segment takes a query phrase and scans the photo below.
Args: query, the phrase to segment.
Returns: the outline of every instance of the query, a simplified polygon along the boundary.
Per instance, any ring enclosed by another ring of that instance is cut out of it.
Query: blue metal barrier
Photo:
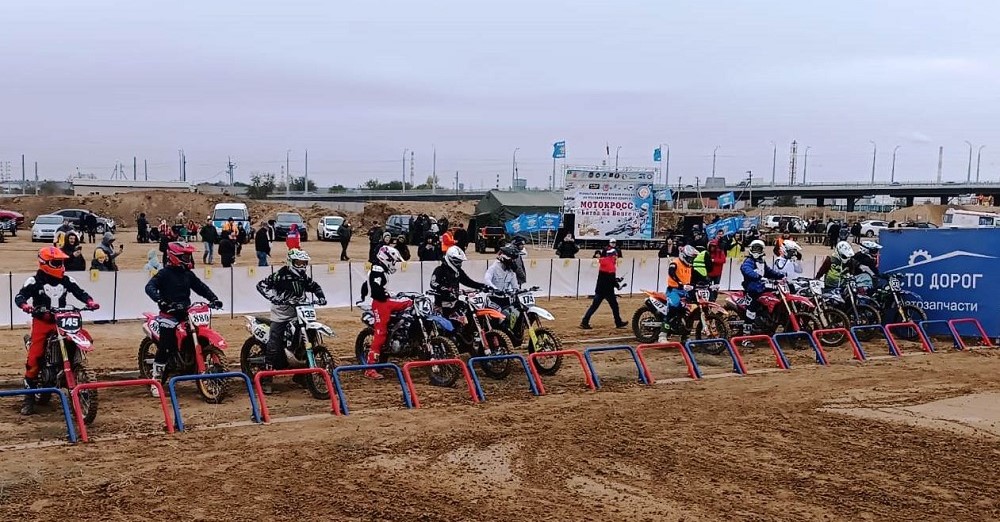
[[[244,381],[250,401],[252,418],[257,423],[262,423],[256,398],[250,378],[246,374],[239,372],[226,372],[224,373],[200,374],[185,375],[172,377],[168,382],[168,389],[173,407],[176,428],[179,432],[185,430],[181,414],[179,403],[176,392],[176,382],[208,380],[220,380],[232,378],[238,378]]]
[[[697,362],[694,353],[693,347],[698,345],[724,343],[733,363],[733,372],[740,375],[746,375],[746,370],[742,360],[742,356],[735,350],[732,344],[728,339],[717,338],[715,339],[687,340],[685,344],[690,354],[695,365],[697,366]]]
[[[74,429],[69,407],[69,401],[66,395],[61,389],[55,388],[45,388],[9,390],[0,390],[0,397],[20,396],[49,393],[56,394],[59,396],[67,428],[68,440],[72,443],[76,443],[78,439],[75,429]]]
[[[867,330],[878,330],[883,336],[886,339],[891,355],[898,357],[899,353],[892,338],[881,324],[870,324],[868,325],[858,325],[850,327],[850,334],[854,342],[863,358],[867,360],[868,356],[863,347],[862,341],[858,337],[857,332]]]
[[[821,365],[827,365],[827,362],[819,346],[815,341],[810,333],[802,331],[795,332],[791,332],[775,333],[772,337],[776,345],[780,346],[780,339],[803,337],[807,340],[814,351],[817,363]]]
[[[636,352],[635,348],[627,345],[617,345],[613,346],[588,348],[584,350],[584,356],[588,367],[591,373],[595,387],[600,390],[601,384],[600,379],[593,364],[592,353],[600,352],[619,351],[624,351],[630,354],[637,369],[640,383],[644,384],[648,384],[644,374],[643,368]]]
[[[925,338],[930,342],[930,334],[927,329],[927,325],[936,324],[941,324],[945,325],[947,332],[952,339],[954,350],[962,350],[960,340],[952,328],[949,320],[926,320],[918,322],[918,326],[923,333]]]
[[[363,365],[354,365],[340,366],[334,369],[332,376],[340,404],[340,408],[343,415],[348,415],[349,411],[340,376],[340,372],[351,371],[361,371],[385,369],[390,369],[395,372],[401,388],[404,405],[408,408],[413,408],[412,400],[410,396],[400,367],[391,363],[379,363],[381,364]]]
[[[521,354],[505,354],[503,355],[497,355],[474,357],[470,358],[467,362],[480,401],[486,401],[481,385],[481,383],[475,371],[475,364],[480,363],[497,360],[515,360],[519,361],[526,375],[528,382],[529,388],[533,395],[538,396],[539,392],[531,372],[528,365],[527,359]]]

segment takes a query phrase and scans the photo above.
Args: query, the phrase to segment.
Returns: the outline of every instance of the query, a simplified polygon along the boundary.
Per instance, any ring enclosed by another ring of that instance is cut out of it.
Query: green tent
[[[474,214],[475,220],[478,226],[502,226],[506,222],[522,214],[562,213],[563,199],[563,193],[550,191],[529,191],[517,192],[492,190],[477,203]]]

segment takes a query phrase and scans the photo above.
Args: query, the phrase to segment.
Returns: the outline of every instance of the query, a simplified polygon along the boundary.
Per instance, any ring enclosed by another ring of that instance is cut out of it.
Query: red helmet
[[[182,266],[188,269],[194,269],[193,253],[195,252],[195,247],[185,242],[170,242],[167,248],[167,264],[170,266]]]
[[[38,254],[39,262],[39,269],[43,272],[57,278],[63,277],[65,270],[64,261],[70,258],[60,249],[54,246],[50,246],[40,249]]]

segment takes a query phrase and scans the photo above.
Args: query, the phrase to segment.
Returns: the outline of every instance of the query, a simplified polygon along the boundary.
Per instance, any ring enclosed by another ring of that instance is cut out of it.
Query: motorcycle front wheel
[[[221,379],[202,379],[197,381],[197,388],[199,393],[205,402],[211,404],[219,404],[223,402],[227,394],[228,389],[228,385],[226,381]],[[211,374],[224,373],[228,372],[228,361],[223,351],[214,346],[206,346],[202,350],[205,361],[205,374]]]
[[[367,364],[367,357],[373,341],[374,331],[372,327],[366,327],[357,335],[355,343],[355,355],[359,365],[363,365]],[[380,356],[378,363],[383,363],[387,360],[384,351]]]
[[[458,355],[456,345],[450,340],[441,336],[434,336],[427,341],[430,352],[429,360],[457,359]],[[435,386],[446,387],[453,387],[459,376],[462,370],[451,364],[439,365],[430,367],[430,383]]]
[[[732,337],[727,318],[722,314],[710,313],[706,315],[705,324],[701,324],[699,316],[694,315],[690,316],[692,322],[688,323],[689,332],[694,332],[694,338],[698,340],[717,339],[728,339]],[[694,350],[712,355],[720,355],[728,349],[723,341],[718,343],[701,343],[694,345]],[[693,319],[699,319],[698,324],[694,324]]]
[[[316,373],[307,375],[308,378],[306,386],[311,395],[316,399],[323,400],[329,399],[331,390],[328,389],[326,378]],[[325,346],[314,346],[313,351],[316,367],[324,370],[332,375],[337,365],[335,360]]]
[[[876,307],[866,304],[857,304],[855,316],[853,317],[855,326],[870,325],[877,325],[881,324],[881,315]],[[875,339],[879,332],[872,328],[866,328],[857,331],[855,334],[860,341],[865,342]]]
[[[826,308],[823,312],[823,318],[825,321],[825,326],[821,326],[822,329],[840,329],[849,330],[851,326],[850,318],[843,311],[833,308]],[[827,347],[837,346],[841,345],[847,341],[848,334],[841,332],[830,332],[819,335],[820,343]]]
[[[530,343],[528,349],[529,353],[535,353],[559,351],[562,349],[561,339],[552,331],[546,328],[535,328],[535,333],[537,341],[537,346]],[[561,367],[563,357],[564,356],[542,357],[534,359],[534,367],[541,375],[555,375]]]
[[[645,304],[634,312],[631,323],[633,334],[640,343],[655,343],[662,328],[662,319],[658,313],[647,305]]]
[[[490,349],[490,355],[508,355],[512,353],[513,343],[508,335],[504,332],[500,330],[492,330],[484,333],[485,338],[484,342]],[[497,380],[505,379],[511,373],[511,365],[513,361],[509,359],[486,361],[482,366],[484,373],[491,378]],[[484,352],[479,355],[486,355]]]
[[[265,354],[265,345],[251,335],[244,343],[241,349],[240,356],[240,361],[241,371],[252,379],[257,373],[265,368],[266,364],[264,360]]]

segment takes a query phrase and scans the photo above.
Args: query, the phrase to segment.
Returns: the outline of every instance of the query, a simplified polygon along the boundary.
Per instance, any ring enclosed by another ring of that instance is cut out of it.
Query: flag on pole
[[[661,149],[662,148],[658,147],[653,151],[653,160],[654,162],[658,162],[662,161]]]
[[[552,157],[553,159],[562,158],[566,158],[565,141],[560,141],[553,144],[553,150]]]

